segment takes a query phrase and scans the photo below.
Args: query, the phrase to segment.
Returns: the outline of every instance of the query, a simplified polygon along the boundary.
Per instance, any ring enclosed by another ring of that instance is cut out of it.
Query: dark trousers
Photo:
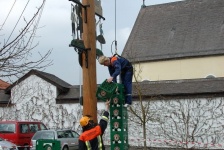
[[[130,104],[131,106],[132,102],[132,81],[133,73],[133,69],[131,69],[127,71],[121,73],[121,81],[124,86],[125,90],[125,103]]]

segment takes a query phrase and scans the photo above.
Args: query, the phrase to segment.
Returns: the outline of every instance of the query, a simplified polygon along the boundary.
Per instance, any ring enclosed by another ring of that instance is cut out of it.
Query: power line
[[[115,52],[117,55],[117,46],[116,33],[116,0],[115,1]]]
[[[15,4],[16,0],[15,0],[7,16],[3,24],[2,25],[1,29],[0,30],[1,31],[5,23],[8,18],[8,17],[10,14]]]
[[[24,7],[23,11],[18,20],[12,31],[5,44],[6,45],[9,40],[15,29],[18,24],[18,23],[20,20],[28,4],[30,0],[28,0],[28,2],[26,4],[25,9]]]

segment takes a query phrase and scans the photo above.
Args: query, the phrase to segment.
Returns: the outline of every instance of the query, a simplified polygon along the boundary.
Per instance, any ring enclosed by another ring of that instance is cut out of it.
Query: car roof
[[[43,122],[37,121],[0,121],[0,123],[41,123]]]
[[[75,130],[69,129],[50,129],[46,130],[40,130],[36,132],[39,132],[52,131],[73,131]],[[77,131],[75,131],[75,132],[76,132]]]
[[[55,132],[57,130],[53,130],[49,129],[51,130],[39,130],[36,132],[44,132],[48,131],[49,132],[50,131]]]

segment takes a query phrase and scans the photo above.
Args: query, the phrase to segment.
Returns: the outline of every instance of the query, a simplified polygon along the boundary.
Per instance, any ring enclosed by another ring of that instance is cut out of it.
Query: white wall
[[[77,118],[79,114],[77,112],[81,107],[77,104],[72,104],[56,105],[56,99],[57,90],[55,86],[38,77],[35,75],[31,75],[23,81],[18,84],[12,88],[11,93],[11,100],[14,105],[13,107],[8,108],[1,112],[3,115],[5,120],[23,120],[30,121],[35,120],[42,121],[47,127],[52,128],[73,127],[73,123],[77,123]]]
[[[15,106],[0,109],[0,113],[2,120],[10,120],[41,121],[49,128],[72,128],[76,130],[82,130],[79,126],[79,121],[82,116],[82,107],[79,103],[71,104],[56,104],[56,100],[57,90],[55,86],[44,80],[35,75],[32,75],[27,78],[13,87],[11,91],[11,100],[14,105]],[[98,103],[98,109],[99,115],[104,107],[104,103]]]
[[[128,110],[129,118],[129,144],[135,146],[142,146],[144,140],[146,140],[148,146],[161,147],[192,147],[192,146],[201,148],[206,147],[211,148],[224,148],[224,125],[224,98],[221,97],[217,98],[204,98],[192,99],[170,100],[144,101],[144,108],[149,107],[148,112],[149,121],[147,123],[147,138],[143,139],[142,128],[141,121]],[[11,94],[12,102],[14,106],[0,109],[1,120],[26,120],[28,121],[37,120],[41,121],[50,128],[73,128],[79,132],[81,132],[81,128],[79,126],[79,120],[82,115],[82,107],[78,104],[56,104],[55,100],[57,92],[55,86],[36,76],[32,75],[14,87]],[[135,101],[132,106],[136,113],[142,118],[140,103]],[[110,124],[109,124],[104,136],[105,144],[110,144]],[[105,106],[103,102],[98,102],[98,120],[99,120]]]
[[[147,123],[147,136],[146,140],[148,146],[157,147],[181,147],[188,148],[193,147],[198,148],[223,149],[224,147],[224,106],[224,100],[223,96],[218,98],[202,98],[192,99],[170,100],[161,100],[144,102],[144,108],[150,107],[147,112],[147,117],[149,120]],[[144,138],[143,139],[142,128],[139,118],[134,116],[129,110],[129,144],[134,145],[138,145],[142,146]],[[134,102],[133,107],[136,113],[142,118],[141,110],[139,102]]]

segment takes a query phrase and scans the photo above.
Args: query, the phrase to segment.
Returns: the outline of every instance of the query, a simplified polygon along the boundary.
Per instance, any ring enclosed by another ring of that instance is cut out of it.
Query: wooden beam
[[[87,6],[88,7],[82,9],[83,25],[83,39],[85,47],[86,48],[91,48],[91,50],[87,50],[88,55],[87,60],[88,58],[88,65],[86,59],[86,54],[82,53],[82,57],[83,83],[83,115],[91,115],[93,120],[97,123],[97,106],[96,91],[97,87],[96,82],[96,34],[95,30],[96,26],[95,19],[95,5],[94,0],[82,0],[82,2],[83,6]]]

